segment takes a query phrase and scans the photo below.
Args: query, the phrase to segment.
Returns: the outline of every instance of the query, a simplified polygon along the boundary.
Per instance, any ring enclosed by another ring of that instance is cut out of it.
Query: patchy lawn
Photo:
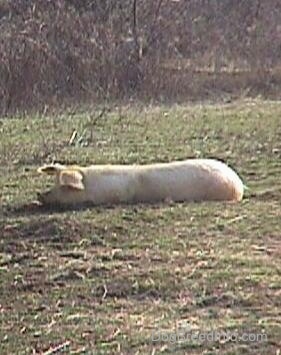
[[[279,354],[281,346],[281,283],[280,268],[281,246],[281,102],[243,101],[223,105],[202,105],[161,107],[125,107],[104,112],[99,118],[99,110],[82,110],[49,117],[36,117],[5,119],[0,120],[0,182],[1,186],[0,227],[0,313],[1,317],[0,354],[64,353],[75,354],[173,354]],[[37,174],[36,169],[42,164],[54,160],[67,163],[143,163],[183,159],[189,157],[216,157],[225,161],[236,169],[249,188],[241,204],[218,203],[142,205],[63,211],[44,210],[30,204],[36,197],[36,191],[46,189],[52,179]],[[204,334],[214,331],[221,336],[213,340],[187,339],[188,334]],[[259,337],[256,342],[241,338],[234,341],[222,336],[223,332],[231,335]]]

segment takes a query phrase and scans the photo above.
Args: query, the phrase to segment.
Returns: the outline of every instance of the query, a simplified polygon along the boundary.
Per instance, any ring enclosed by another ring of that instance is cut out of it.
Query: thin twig
[[[76,139],[77,135],[77,131],[75,130],[73,130],[72,134],[69,140],[68,145],[72,145],[73,144],[75,139]]]
[[[50,349],[42,353],[42,355],[49,355],[54,354],[59,351],[69,346],[70,345],[70,341],[66,341],[63,343],[58,345],[58,346],[50,348]]]
[[[102,300],[104,300],[106,298],[107,294],[107,288],[105,283],[103,286],[104,290],[103,297],[102,295]]]

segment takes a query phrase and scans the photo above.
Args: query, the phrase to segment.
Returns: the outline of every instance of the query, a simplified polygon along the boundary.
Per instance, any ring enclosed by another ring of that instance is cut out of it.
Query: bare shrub
[[[281,28],[279,21],[281,10],[280,0],[261,1],[257,0],[192,0],[188,1],[180,0],[99,0],[93,1],[55,0],[1,0],[0,8],[0,109],[3,114],[21,109],[27,110],[42,108],[46,105],[56,105],[69,102],[88,100],[97,101],[107,99],[127,99],[133,96],[144,99],[199,99],[216,96],[217,93],[239,93],[245,90],[251,94],[275,95],[280,89],[280,72]]]

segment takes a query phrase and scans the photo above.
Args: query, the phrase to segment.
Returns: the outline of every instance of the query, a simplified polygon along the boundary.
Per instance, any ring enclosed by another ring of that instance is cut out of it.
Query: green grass
[[[0,119],[0,164],[1,203],[0,240],[0,354],[52,353],[55,347],[65,344],[59,351],[72,354],[173,354],[279,354],[281,327],[281,282],[280,271],[281,241],[280,208],[281,192],[281,104],[276,102],[243,101],[224,105],[202,105],[162,107],[125,107],[108,112],[96,121],[97,112],[89,110],[48,117],[37,116],[25,118]],[[237,170],[249,188],[242,203],[236,204],[221,203],[175,204],[100,207],[75,211],[44,211],[31,207],[37,191],[46,189],[53,181],[37,174],[36,170],[41,164],[55,160],[67,163],[144,163],[182,159],[188,157],[216,157],[224,160]],[[228,332],[266,334],[267,341],[253,343],[245,341],[183,342],[151,341],[152,332],[175,332],[186,326],[204,332],[212,330]],[[73,130],[84,136],[74,145],[67,145]]]

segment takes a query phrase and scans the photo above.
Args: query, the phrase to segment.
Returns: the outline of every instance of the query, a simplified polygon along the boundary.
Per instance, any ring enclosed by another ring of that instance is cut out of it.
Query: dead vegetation
[[[1,0],[0,5],[0,110],[3,114],[20,110],[39,109],[45,111],[50,107],[84,101],[94,102],[111,100],[136,98],[147,100],[213,99],[237,96],[254,96],[259,94],[269,97],[273,97],[280,92],[281,73],[280,66],[281,28],[279,24],[280,2],[276,0],[263,2],[259,0],[219,1],[177,1],[119,0],[73,1],[69,0],[47,1]]]

